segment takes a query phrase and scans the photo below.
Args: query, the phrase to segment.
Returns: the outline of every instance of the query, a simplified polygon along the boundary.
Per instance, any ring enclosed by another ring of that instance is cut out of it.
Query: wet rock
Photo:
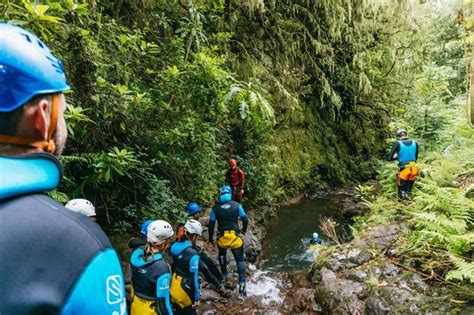
[[[343,199],[339,202],[338,207],[339,212],[348,217],[357,216],[363,215],[369,211],[369,207],[365,204],[356,200],[355,198],[346,198],[344,199]]]
[[[244,242],[244,251],[247,261],[253,263],[256,261],[261,251],[261,245],[256,235],[248,233],[243,236]]]
[[[333,296],[335,300],[340,301],[356,296],[361,293],[366,289],[364,285],[358,282],[346,279],[338,278],[336,274],[332,271],[328,269],[324,268],[321,271],[322,282],[323,288]]]
[[[201,290],[201,296],[200,300],[203,302],[205,302],[219,300],[223,297],[220,296],[220,294],[213,290],[204,288],[204,289]]]
[[[293,299],[293,307],[292,312],[298,312],[298,313],[302,312],[309,313],[307,312],[322,313],[322,308],[319,304],[315,302],[315,290],[308,288],[299,288],[295,293]]]
[[[366,262],[373,258],[370,252],[366,249],[356,249],[358,248],[350,250],[347,254],[347,259],[351,262],[357,265],[361,265]]]

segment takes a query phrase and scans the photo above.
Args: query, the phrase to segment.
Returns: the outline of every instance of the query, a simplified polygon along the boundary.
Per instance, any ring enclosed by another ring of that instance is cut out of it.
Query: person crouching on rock
[[[131,308],[131,315],[157,315],[155,314],[166,315],[173,314],[170,301],[170,287],[171,275],[169,266],[163,258],[163,253],[170,245],[174,232],[171,226],[168,222],[161,220],[156,220],[149,224],[147,231],[147,242],[145,246],[137,248],[132,254],[131,259],[131,277],[134,293]]]
[[[227,275],[227,258],[226,260],[227,249],[231,249],[233,255],[237,265],[237,269],[239,277],[239,298],[243,300],[246,296],[246,275],[244,255],[244,243],[242,238],[239,234],[240,231],[238,223],[239,217],[242,222],[242,234],[245,234],[248,226],[248,218],[242,206],[237,202],[232,200],[232,189],[228,186],[223,186],[220,191],[221,194],[218,202],[212,209],[210,214],[209,233],[209,242],[212,243],[216,220],[218,225],[217,242],[218,248],[219,262],[224,279]]]
[[[216,264],[213,259],[212,259],[204,252],[202,248],[193,243],[194,248],[197,250],[200,256],[200,271],[205,276],[206,281],[214,285],[218,293],[227,298],[229,295],[228,291],[225,290],[222,285],[223,277]],[[188,215],[188,219],[193,219],[199,221],[200,216],[201,208],[197,203],[191,202],[186,206],[186,211]],[[180,242],[186,239],[186,234],[184,224],[179,224],[177,230],[176,237],[176,241]]]

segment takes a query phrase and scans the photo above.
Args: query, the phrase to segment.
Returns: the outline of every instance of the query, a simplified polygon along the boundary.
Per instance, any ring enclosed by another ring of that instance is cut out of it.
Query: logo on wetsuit
[[[159,287],[159,290],[168,290],[170,285],[169,281],[168,279],[164,279]]]
[[[109,276],[106,280],[107,303],[111,305],[117,304],[122,302],[124,297],[123,298],[122,289],[122,280],[120,275],[111,275],[113,276]]]

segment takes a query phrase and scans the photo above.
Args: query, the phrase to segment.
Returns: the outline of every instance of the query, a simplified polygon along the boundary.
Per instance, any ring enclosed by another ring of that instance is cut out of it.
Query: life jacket
[[[0,157],[0,269],[2,274],[0,284],[0,314],[119,314],[126,314],[126,304],[122,270],[118,258],[107,237],[98,225],[86,216],[69,210],[50,198],[40,193],[55,188],[59,183],[62,173],[59,162],[53,155],[42,153],[15,157]]]
[[[404,163],[409,162],[416,161],[416,154],[417,146],[415,140],[412,140],[412,143],[409,145],[405,144],[404,141],[399,140],[401,141],[398,141],[400,148],[399,152],[398,153],[398,159],[399,163]]]
[[[130,260],[131,264],[131,269],[132,283],[135,295],[143,299],[151,301],[155,301],[157,297],[156,293],[157,289],[157,279],[168,272],[169,275],[170,271],[168,264],[164,261],[161,253],[154,254],[150,260],[145,261],[143,257],[144,252],[142,246],[133,252]]]
[[[226,231],[234,231],[238,233],[239,231],[238,221],[239,217],[239,203],[234,201],[230,200],[231,196],[230,194],[225,194],[220,197],[220,203],[213,207],[213,211],[215,215],[218,225],[218,232],[223,233]],[[227,199],[223,198],[227,196]]]

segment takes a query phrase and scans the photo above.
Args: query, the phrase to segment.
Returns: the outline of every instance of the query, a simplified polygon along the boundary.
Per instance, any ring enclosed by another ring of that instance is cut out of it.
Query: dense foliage
[[[422,271],[428,279],[452,283],[465,283],[466,287],[459,287],[463,298],[473,299],[474,265],[472,258],[474,242],[474,202],[472,193],[474,180],[474,160],[472,155],[474,144],[474,130],[469,127],[464,107],[466,100],[466,65],[470,59],[469,48],[464,29],[449,16],[433,19],[424,27],[419,40],[423,53],[429,56],[429,63],[424,64],[421,71],[413,79],[414,87],[410,103],[400,109],[395,117],[394,125],[407,125],[411,134],[421,145],[422,149],[420,163],[423,175],[416,181],[413,202],[399,204],[396,200],[396,187],[394,183],[395,165],[385,165],[381,168],[380,177],[382,185],[382,194],[374,200],[368,187],[359,187],[360,194],[371,208],[370,215],[357,219],[356,230],[362,230],[366,225],[391,220],[403,220],[408,222],[409,229],[398,244],[397,253],[408,268],[414,267]]]
[[[246,206],[251,207],[297,194],[306,188],[341,183],[349,179],[364,179],[374,174],[374,164],[384,146],[385,130],[393,103],[399,103],[407,96],[397,88],[403,88],[404,66],[399,60],[410,45],[405,43],[407,7],[403,4],[384,6],[367,1],[263,1],[259,0],[205,1],[135,1],[20,0],[1,2],[0,13],[10,23],[19,24],[39,34],[64,61],[73,91],[68,97],[68,116],[70,136],[66,155],[62,159],[65,166],[65,180],[54,196],[59,199],[85,196],[98,205],[100,221],[119,230],[127,229],[147,216],[156,215],[173,219],[188,199],[208,205],[215,199],[216,189],[222,182],[228,156],[236,156],[247,175]]]

